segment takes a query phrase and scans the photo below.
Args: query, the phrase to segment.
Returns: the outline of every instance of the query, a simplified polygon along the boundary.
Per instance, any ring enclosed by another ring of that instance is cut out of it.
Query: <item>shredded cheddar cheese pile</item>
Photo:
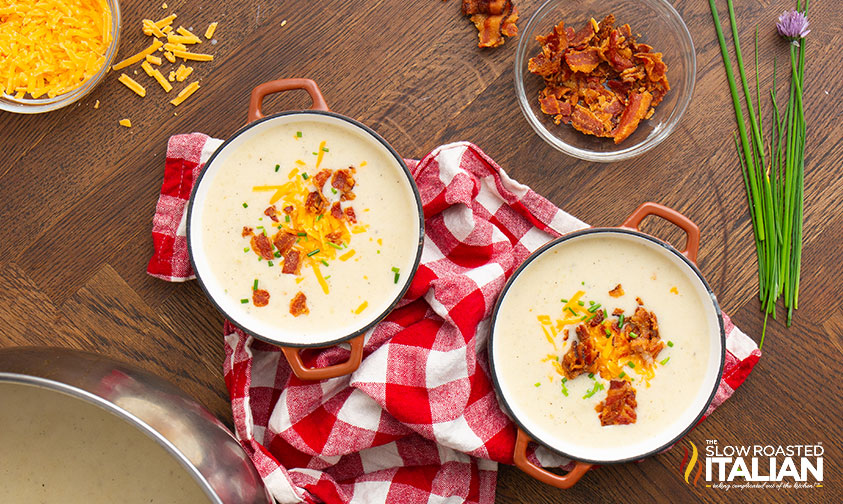
[[[105,0],[12,0],[4,6],[0,6],[0,92],[22,98],[28,94],[35,99],[46,96],[51,98],[73,90],[95,75],[104,66],[106,53],[112,40],[111,33],[111,11]]]

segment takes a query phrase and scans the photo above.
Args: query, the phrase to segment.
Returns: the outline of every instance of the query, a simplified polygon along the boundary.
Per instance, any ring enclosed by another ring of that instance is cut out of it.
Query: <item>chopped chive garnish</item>
[[[274,257],[279,258],[283,255],[281,253],[280,251],[276,251],[274,254]]]
[[[594,386],[593,388],[586,393],[583,397],[583,399],[586,399],[591,397],[596,393],[599,391],[604,389],[604,386],[599,382],[595,381]]]
[[[536,382],[534,385],[535,387],[539,387],[540,386],[540,382]]]
[[[567,382],[567,378],[563,377],[562,379],[562,383],[566,383]]]
[[[316,152],[312,152],[313,155],[318,155],[318,153]]]
[[[329,266],[329,264],[326,260],[323,259],[320,261],[323,265],[328,266]]]
[[[244,252],[248,252],[250,251],[250,247],[245,247],[244,250]]]
[[[607,329],[603,329],[605,330],[606,337],[611,337],[612,334],[610,330],[606,328]]]
[[[579,306],[583,306],[585,305],[584,301],[580,301],[582,300],[578,301]]]
[[[595,305],[589,308],[588,309],[589,312],[593,313],[601,307],[602,305],[598,303],[598,304]]]
[[[635,368],[635,364],[631,361],[628,361],[627,364],[629,367],[634,369]]]
[[[399,280],[400,275],[399,273],[395,273],[394,278],[394,283],[397,284]]]
[[[304,232],[299,232],[298,231],[297,236],[304,237],[308,235]]]
[[[378,250],[376,252],[377,254],[381,254],[379,253],[382,251]]]
[[[622,371],[618,376],[618,378],[624,378],[626,375],[626,373]]]
[[[258,280],[257,277],[254,281],[253,286],[253,290],[257,290],[258,288]]]
[[[285,215],[285,222],[289,223],[291,220],[289,215]]]
[[[329,149],[327,147],[323,147],[322,150],[322,151],[327,152],[329,152]]]
[[[595,304],[596,303],[592,300],[590,300],[589,303],[590,306]]]
[[[668,357],[659,362],[663,365],[667,364],[667,363],[670,359],[670,357]]]
[[[331,275],[328,275],[323,278],[326,280],[327,280],[331,278]]]
[[[608,317],[608,313],[606,309],[604,307],[603,311],[604,319],[607,319]]]
[[[296,133],[296,137],[300,138],[302,137],[302,133],[301,131],[297,131]]]
[[[245,202],[242,203],[243,208],[248,208],[248,204]]]
[[[319,214],[316,219],[317,222],[321,220],[323,218],[323,214]]]
[[[585,284],[583,280],[581,283],[581,285],[583,285],[584,287]]]
[[[267,261],[268,268],[269,267],[270,267],[274,266],[273,261]]]
[[[331,190],[333,194],[337,194],[337,192],[336,188],[333,188],[332,186]]]
[[[630,338],[634,339],[638,337],[638,335],[636,333],[632,332],[630,332],[629,335]]]
[[[569,307],[564,308],[571,313],[571,314],[575,316],[577,315],[576,312],[575,312]]]
[[[307,180],[309,177],[307,173],[302,173],[302,178],[305,180]]]
[[[568,391],[566,387],[564,385],[562,389],[562,394],[566,397],[568,397]]]
[[[276,172],[278,172],[280,168],[280,164],[276,164],[274,170]]]
[[[673,347],[674,345],[675,344],[671,341],[668,341],[667,344],[668,347]]]
[[[250,301],[248,299],[244,298],[240,300],[241,304],[246,304]]]
[[[336,249],[342,249],[342,247],[332,242],[327,242],[329,243],[327,244]]]
[[[263,259],[262,257],[258,257],[257,259],[260,263]]]
[[[256,229],[265,230],[265,227],[263,226],[256,226]]]
[[[568,300],[563,298],[559,300],[561,301],[559,302],[566,303],[568,302]]]
[[[624,314],[622,314],[619,316],[618,325],[619,327],[623,327],[622,326],[624,322]]]
[[[294,243],[300,243],[298,242],[302,239],[300,238],[296,238],[296,242]]]
[[[593,319],[596,315],[596,313],[593,314],[586,319],[584,320],[587,322]]]
[[[320,249],[318,248],[308,253],[307,254],[308,257],[310,257],[320,252]]]
[[[594,374],[593,372],[588,374],[588,378],[593,379],[594,379]]]
[[[392,267],[391,270],[392,271],[395,273],[399,273],[399,271],[400,271],[398,267]]]

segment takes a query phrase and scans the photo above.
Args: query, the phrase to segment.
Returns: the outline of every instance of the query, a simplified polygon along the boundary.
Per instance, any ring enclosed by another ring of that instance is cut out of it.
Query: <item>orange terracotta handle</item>
[[[292,90],[305,90],[311,97],[313,105],[310,109],[325,111],[329,110],[324,98],[315,82],[309,79],[283,79],[266,82],[255,87],[251,94],[248,115],[248,123],[264,117],[261,109],[263,100],[266,96],[270,94]]]
[[[362,334],[348,341],[351,347],[351,354],[348,361],[323,368],[313,368],[305,367],[300,354],[302,348],[286,347],[280,347],[294,373],[299,378],[303,380],[322,380],[346,375],[355,371],[361,363],[363,355],[364,334]]]
[[[623,223],[621,227],[630,228],[640,232],[639,226],[643,219],[650,215],[658,216],[677,226],[687,234],[686,248],[680,252],[696,265],[699,248],[700,236],[699,228],[695,223],[685,216],[677,211],[665,206],[652,202],[645,202],[638,207]]]
[[[518,429],[514,454],[514,462],[515,466],[528,475],[542,482],[561,489],[567,489],[574,485],[594,464],[578,461],[574,461],[574,468],[566,474],[560,476],[534,464],[528,460],[526,452],[528,443],[532,440],[528,434],[519,427]]]

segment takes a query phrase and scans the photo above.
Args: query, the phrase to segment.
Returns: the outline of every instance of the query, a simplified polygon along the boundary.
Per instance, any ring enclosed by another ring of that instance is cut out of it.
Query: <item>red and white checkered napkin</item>
[[[509,178],[496,163],[473,144],[462,142],[439,147],[419,162],[409,161],[424,207],[426,231],[422,263],[401,305],[366,335],[363,363],[352,375],[319,382],[305,382],[295,378],[278,348],[250,338],[226,322],[224,378],[230,393],[237,434],[274,496],[281,502],[427,503],[494,502],[497,462],[512,463],[516,427],[499,408],[490,379],[486,347],[491,309],[508,276],[529,254],[551,238],[587,226],[526,187]],[[175,136],[170,140],[162,194],[154,222],[155,255],[150,263],[149,273],[171,281],[192,278],[184,244],[183,212],[194,178],[218,142],[202,134]],[[726,319],[727,349],[723,379],[708,414],[732,394],[745,379],[761,355],[755,343]],[[311,352],[305,364],[323,366],[345,361],[350,353],[343,347]],[[531,456],[544,466],[562,466],[569,461],[541,447]]]

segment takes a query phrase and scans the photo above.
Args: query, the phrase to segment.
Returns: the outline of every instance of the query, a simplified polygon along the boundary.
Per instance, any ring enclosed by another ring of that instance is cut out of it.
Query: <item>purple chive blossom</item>
[[[806,37],[811,32],[808,28],[808,21],[806,16],[802,13],[794,9],[785,12],[779,17],[776,25],[778,33],[782,36],[792,41],[793,44],[798,45],[798,40]]]

